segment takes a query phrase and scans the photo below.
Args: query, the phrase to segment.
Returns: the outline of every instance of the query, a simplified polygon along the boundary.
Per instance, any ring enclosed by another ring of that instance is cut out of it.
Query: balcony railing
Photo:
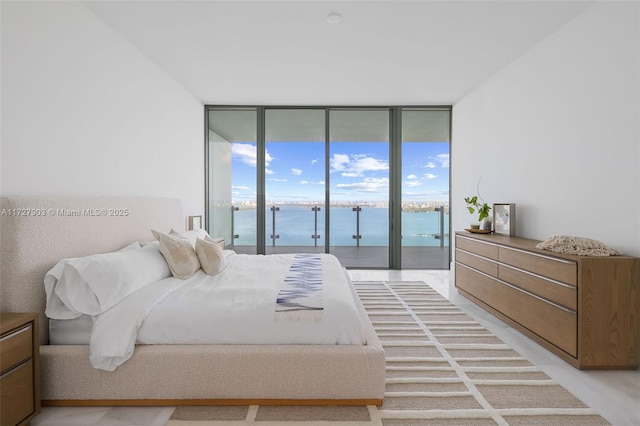
[[[357,205],[348,209],[342,206],[331,208],[331,220],[332,246],[388,246],[388,209]],[[316,205],[308,207],[272,205],[267,208],[267,239],[271,241],[271,246],[311,246],[318,247],[318,242],[323,239],[321,229],[324,229],[324,217],[321,213],[324,206]],[[409,229],[407,235],[403,235],[403,246],[448,246],[447,218],[444,207],[436,207],[431,211],[403,212],[403,229]],[[237,233],[236,225],[238,221],[236,215],[240,213],[240,207],[231,206],[231,234],[233,238],[233,245],[238,244],[243,245],[242,240],[250,236]],[[355,244],[347,243],[348,234]],[[244,226],[245,233],[252,228]],[[255,221],[255,215],[251,220]]]

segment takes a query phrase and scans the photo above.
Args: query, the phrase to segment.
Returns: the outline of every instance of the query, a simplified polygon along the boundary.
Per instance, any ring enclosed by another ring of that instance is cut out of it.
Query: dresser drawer
[[[577,263],[570,261],[546,256],[505,247],[499,247],[498,252],[498,260],[503,263],[528,271],[534,271],[538,274],[573,286],[577,286]]]
[[[456,249],[456,253],[455,258],[456,262],[458,262],[485,273],[497,277],[498,275],[498,264],[494,261],[474,254],[460,249]]]
[[[576,313],[555,305],[501,281],[475,271],[463,265],[459,264],[456,270],[456,286],[482,301],[501,313],[574,357],[577,357],[577,317]]]
[[[468,238],[461,236],[456,236],[456,248],[457,248],[489,258],[494,260],[498,260],[498,247],[494,244]]]
[[[501,263],[498,267],[498,278],[520,288],[530,292],[575,311],[577,308],[577,288],[557,281],[553,281],[532,273],[515,268]]]
[[[34,412],[33,366],[32,359],[4,373],[0,379],[0,390],[2,403],[0,407],[0,412],[1,426],[13,426],[20,423]]]
[[[5,334],[0,337],[0,373],[23,361],[31,357],[33,350],[32,346],[33,336],[33,328],[31,324],[13,330]]]

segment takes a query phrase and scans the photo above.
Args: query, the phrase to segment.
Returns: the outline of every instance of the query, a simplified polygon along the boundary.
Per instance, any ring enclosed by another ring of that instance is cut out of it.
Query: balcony
[[[379,268],[388,269],[388,263],[389,247],[383,246],[362,246],[358,247],[346,246],[330,247],[330,252],[336,256],[347,269]],[[402,247],[402,269],[432,269],[436,270],[449,269],[449,247],[421,246],[423,247]],[[324,253],[324,247],[302,246],[267,246],[267,254],[306,253]],[[256,254],[256,246],[236,246],[227,248],[232,249],[241,254]]]
[[[344,266],[350,268],[388,268],[390,264],[389,212],[386,203],[379,205],[356,205],[342,204],[330,206],[330,243],[329,252],[338,257]],[[402,213],[402,269],[448,269],[450,255],[448,229],[448,209],[442,206],[426,205],[418,206],[407,206]],[[325,207],[320,205],[293,205],[279,204],[267,206],[265,210],[266,226],[265,234],[266,238],[265,254],[304,253],[325,253]],[[231,208],[231,226],[234,237],[228,246],[239,253],[256,254],[255,234],[256,209]]]

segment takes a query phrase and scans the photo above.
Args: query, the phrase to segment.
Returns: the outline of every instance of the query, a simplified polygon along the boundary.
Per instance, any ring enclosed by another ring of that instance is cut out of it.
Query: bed
[[[380,405],[384,394],[385,372],[384,351],[359,301],[355,298],[365,344],[239,344],[231,342],[223,344],[159,344],[137,345],[131,357],[111,372],[95,368],[89,363],[89,347],[85,344],[49,345],[49,322],[45,314],[44,276],[62,259],[116,251],[136,241],[146,242],[153,240],[150,229],[184,231],[186,220],[179,200],[162,198],[7,197],[1,200],[1,268],[0,311],[5,312],[38,312],[40,316],[40,351],[42,398],[44,405],[210,405],[215,404]]]

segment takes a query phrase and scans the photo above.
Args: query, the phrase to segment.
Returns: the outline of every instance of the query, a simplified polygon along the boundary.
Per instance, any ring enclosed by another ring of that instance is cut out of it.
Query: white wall
[[[517,232],[519,236],[542,239],[554,234],[576,235],[598,239],[626,254],[640,256],[640,63],[639,4],[635,2],[602,2],[594,5],[532,49],[524,54],[453,106],[452,170],[453,230],[466,228],[471,218],[464,208],[464,197],[475,194],[477,181],[481,178],[480,193],[487,202],[515,202],[517,206]]]
[[[79,2],[2,2],[2,100],[1,195],[152,196],[182,198],[186,214],[204,214],[204,178],[203,105],[167,74],[139,52]]]

